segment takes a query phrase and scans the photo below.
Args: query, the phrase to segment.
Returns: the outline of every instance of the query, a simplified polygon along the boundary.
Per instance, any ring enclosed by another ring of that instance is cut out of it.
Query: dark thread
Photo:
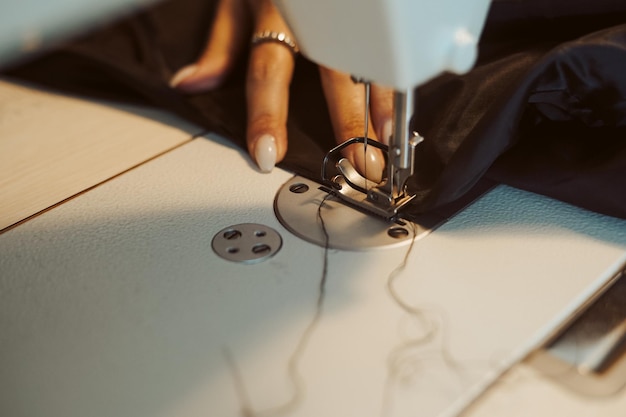
[[[321,211],[324,204],[332,195],[328,193],[322,200],[317,211],[317,215],[324,237],[323,267],[318,289],[318,295],[313,316],[301,336],[287,363],[287,373],[293,389],[290,399],[281,405],[261,411],[255,411],[251,406],[243,380],[235,361],[227,347],[223,349],[223,354],[229,366],[235,388],[240,405],[241,417],[248,417],[275,416],[285,415],[295,410],[302,402],[305,392],[304,382],[298,370],[298,364],[308,345],[311,337],[322,316],[325,296],[328,270],[329,236]]]
[[[302,403],[305,393],[305,387],[304,382],[298,370],[298,364],[308,345],[311,337],[321,318],[323,311],[328,271],[328,257],[330,246],[330,237],[322,213],[323,204],[333,195],[328,193],[320,203],[317,210],[317,216],[324,238],[323,268],[318,288],[318,295],[313,316],[301,336],[287,363],[287,373],[293,389],[290,399],[281,405],[261,411],[255,411],[252,407],[241,375],[234,359],[228,348],[223,348],[223,353],[230,370],[240,406],[241,417],[277,416],[285,415],[295,410]],[[397,380],[401,370],[416,360],[409,355],[411,350],[421,347],[434,339],[437,334],[441,332],[441,343],[439,355],[448,366],[461,374],[461,366],[449,351],[447,347],[447,337],[442,328],[446,326],[444,316],[440,313],[441,324],[439,325],[427,314],[427,310],[410,305],[396,291],[394,284],[400,273],[406,269],[410,255],[413,251],[417,237],[417,226],[409,221],[413,234],[408,248],[401,262],[389,275],[386,282],[386,289],[394,302],[411,317],[419,321],[426,331],[419,337],[408,341],[397,346],[389,353],[387,362],[388,370],[387,378],[384,385],[381,415],[386,415],[391,407],[390,394],[392,383]]]
[[[304,353],[312,335],[315,329],[318,325],[323,312],[324,301],[326,293],[326,286],[328,271],[329,235],[321,212],[325,202],[333,195],[327,194],[322,200],[317,210],[317,215],[324,238],[323,268],[318,288],[318,295],[316,303],[314,315],[303,333],[297,345],[288,362],[287,371],[294,389],[291,399],[283,405],[267,411],[268,415],[283,415],[297,408],[304,398],[305,390],[304,382],[298,370],[298,365],[301,357]]]

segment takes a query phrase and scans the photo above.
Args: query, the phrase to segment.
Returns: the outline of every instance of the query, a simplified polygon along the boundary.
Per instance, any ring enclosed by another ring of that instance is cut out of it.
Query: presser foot
[[[378,216],[388,221],[394,221],[400,217],[400,210],[416,197],[405,192],[403,186],[395,186],[389,181],[393,181],[393,169],[389,171],[387,177],[379,184],[373,182],[362,176],[347,159],[342,157],[341,151],[352,144],[362,143],[380,149],[386,157],[385,165],[389,165],[388,147],[374,140],[367,140],[361,137],[357,137],[349,140],[329,151],[323,162],[321,175],[323,183],[327,186],[327,190],[353,208]]]
[[[364,212],[365,214],[378,216],[383,220],[389,222],[393,222],[400,219],[400,209],[407,205],[415,197],[410,195],[394,199],[388,198],[388,196],[379,192],[375,189],[370,189],[364,192],[354,188],[346,177],[342,176],[335,176],[330,182],[326,181],[323,189],[327,192],[335,196],[349,206],[354,209]]]

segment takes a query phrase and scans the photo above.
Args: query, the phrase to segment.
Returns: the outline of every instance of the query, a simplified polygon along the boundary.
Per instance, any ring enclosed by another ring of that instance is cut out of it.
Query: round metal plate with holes
[[[230,226],[222,230],[215,235],[212,241],[212,247],[215,253],[221,257],[230,261],[250,264],[260,262],[269,258],[276,254],[280,249],[282,245],[282,239],[278,232],[267,226],[259,224],[247,223]]]
[[[410,243],[415,233],[419,237],[425,236],[430,230],[409,221],[389,222],[374,215],[366,214],[344,204],[337,197],[331,196],[327,198],[328,194],[319,188],[320,184],[302,177],[296,176],[283,185],[276,196],[274,204],[275,213],[280,222],[291,232],[300,238],[324,247],[326,239],[318,217],[318,209],[322,203],[321,214],[327,232],[329,236],[329,247],[336,249],[353,250],[364,250],[402,246]]]

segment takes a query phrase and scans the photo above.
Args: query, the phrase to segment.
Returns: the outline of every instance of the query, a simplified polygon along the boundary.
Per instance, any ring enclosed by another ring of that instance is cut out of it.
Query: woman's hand
[[[286,42],[268,41],[255,43],[250,50],[246,87],[248,117],[247,124],[247,145],[249,152],[261,171],[268,172],[285,156],[288,142],[286,125],[288,113],[289,87],[294,72],[295,50]],[[258,34],[265,32],[283,33],[293,41],[293,36],[277,9],[270,0],[220,0],[208,43],[201,57],[194,63],[179,70],[170,82],[172,86],[184,92],[192,93],[210,90],[219,86],[224,80],[249,41],[251,32]],[[353,137],[363,136],[365,97],[363,86],[354,83],[348,75],[320,66],[321,79],[337,144]],[[372,85],[370,105],[370,115],[369,138],[386,142],[391,134],[392,91]],[[384,166],[383,154],[375,147],[367,147],[367,155],[362,144],[346,148],[345,155],[359,171],[373,181],[380,182]]]

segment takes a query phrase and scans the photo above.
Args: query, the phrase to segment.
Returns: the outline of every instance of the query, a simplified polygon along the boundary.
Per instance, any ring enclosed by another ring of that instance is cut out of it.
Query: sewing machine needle
[[[370,94],[371,86],[370,82],[364,82],[365,96],[364,121],[364,156],[363,154],[364,160],[364,166],[365,174],[367,171],[367,151],[369,128],[369,118],[370,98]],[[365,188],[367,191],[367,182],[365,182]]]

